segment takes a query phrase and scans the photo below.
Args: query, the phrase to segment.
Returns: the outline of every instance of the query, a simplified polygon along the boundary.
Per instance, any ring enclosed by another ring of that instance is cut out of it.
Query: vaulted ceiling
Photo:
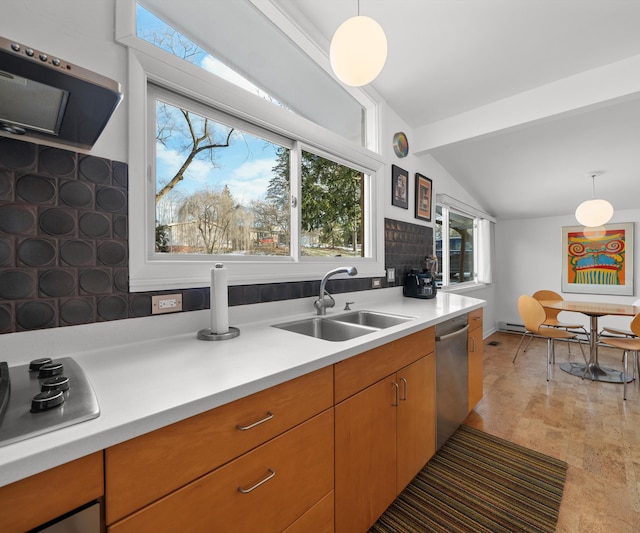
[[[571,214],[580,202],[591,197],[593,184],[588,176],[593,170],[605,172],[596,179],[596,195],[608,199],[617,210],[640,208],[640,2],[631,0],[325,0],[271,0],[327,54],[332,34],[344,20],[359,13],[375,18],[382,26],[388,39],[388,57],[384,69],[371,86],[413,130],[409,149],[418,155],[431,154],[498,220]]]

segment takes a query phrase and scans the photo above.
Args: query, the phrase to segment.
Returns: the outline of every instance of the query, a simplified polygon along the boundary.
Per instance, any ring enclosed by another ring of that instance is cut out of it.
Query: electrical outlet
[[[381,286],[381,279],[379,278],[372,278],[372,288],[380,288]]]
[[[170,294],[168,295],[160,295],[152,296],[152,314],[157,314],[181,311],[182,309],[182,294]]]
[[[387,282],[391,283],[395,282],[395,268],[388,268],[387,271]]]

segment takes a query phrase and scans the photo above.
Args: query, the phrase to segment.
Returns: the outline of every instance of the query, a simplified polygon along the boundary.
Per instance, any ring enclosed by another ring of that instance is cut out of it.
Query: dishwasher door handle
[[[467,324],[462,328],[451,333],[441,336],[436,336],[435,338],[436,342],[441,341],[445,341],[455,337],[464,333],[469,329],[469,325]]]

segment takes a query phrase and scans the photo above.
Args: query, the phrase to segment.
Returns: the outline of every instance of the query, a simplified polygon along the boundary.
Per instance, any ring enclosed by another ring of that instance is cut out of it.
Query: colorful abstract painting
[[[633,295],[633,223],[605,225],[599,228],[585,228],[580,226],[563,228],[563,271],[562,288],[563,292],[602,294]]]

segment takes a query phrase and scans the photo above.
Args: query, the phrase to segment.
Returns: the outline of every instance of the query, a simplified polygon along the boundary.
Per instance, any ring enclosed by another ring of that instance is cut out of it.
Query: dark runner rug
[[[554,532],[566,477],[567,466],[564,462],[493,436],[463,424],[449,439],[371,528],[369,533],[480,532]]]

